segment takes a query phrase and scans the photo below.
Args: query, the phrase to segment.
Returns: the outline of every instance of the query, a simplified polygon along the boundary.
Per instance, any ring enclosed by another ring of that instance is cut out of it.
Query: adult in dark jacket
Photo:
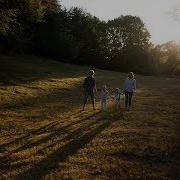
[[[92,106],[93,106],[93,110],[95,110],[95,92],[97,91],[96,88],[96,84],[95,77],[94,79],[95,74],[94,70],[90,70],[88,74],[88,78],[87,76],[84,80],[83,86],[84,88],[84,93],[83,108],[84,111],[85,107],[85,106],[89,97],[91,98]]]

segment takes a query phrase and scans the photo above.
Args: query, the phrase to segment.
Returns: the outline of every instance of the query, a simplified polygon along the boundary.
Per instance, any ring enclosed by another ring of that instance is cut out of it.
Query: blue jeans
[[[95,104],[95,100],[94,91],[89,91],[85,90],[84,93],[84,101],[83,99],[84,106],[85,106],[89,97],[91,98],[91,101],[94,108]]]
[[[125,91],[125,107],[128,108],[131,106],[132,102],[132,100],[133,92],[129,92]]]

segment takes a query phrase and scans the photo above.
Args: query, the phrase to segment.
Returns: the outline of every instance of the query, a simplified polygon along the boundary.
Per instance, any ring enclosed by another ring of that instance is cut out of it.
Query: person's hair
[[[90,76],[94,76],[95,75],[95,71],[93,70],[89,70],[88,76],[89,75]]]
[[[128,78],[133,79],[134,79],[134,73],[133,72],[129,72],[127,76]]]
[[[107,89],[107,87],[108,86],[104,85],[102,87],[103,91],[105,89]]]
[[[115,90],[115,94],[117,91],[119,94],[120,90],[119,87],[118,89],[117,87]]]

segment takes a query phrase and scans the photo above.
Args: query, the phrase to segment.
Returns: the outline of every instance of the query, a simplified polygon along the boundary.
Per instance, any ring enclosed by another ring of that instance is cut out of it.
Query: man
[[[83,112],[86,104],[89,96],[91,99],[92,104],[93,108],[93,110],[97,110],[95,108],[95,92],[97,92],[96,86],[96,82],[94,77],[95,75],[95,74],[94,70],[90,70],[88,74],[88,77],[86,77],[83,84],[84,90],[84,95],[83,108]]]

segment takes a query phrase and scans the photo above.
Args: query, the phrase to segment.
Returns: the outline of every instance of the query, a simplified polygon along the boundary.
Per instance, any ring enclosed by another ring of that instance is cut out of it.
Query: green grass
[[[107,113],[101,113],[99,110],[93,111],[90,104],[87,105],[86,111],[82,112],[82,82],[87,72],[90,67],[83,67],[61,63],[46,59],[34,57],[5,57],[0,57],[0,154],[0,179],[27,179],[96,179],[178,179],[180,176],[180,157],[179,153],[180,145],[180,78],[155,77],[145,76],[136,76],[138,88],[133,100],[133,106],[131,112],[125,112],[123,117],[120,113],[114,111],[112,105],[112,99],[109,100],[109,109]],[[122,73],[100,70],[96,69],[96,76],[98,89],[105,83],[112,93],[116,87],[121,87],[126,75]],[[100,109],[98,95],[96,99],[98,109]]]

